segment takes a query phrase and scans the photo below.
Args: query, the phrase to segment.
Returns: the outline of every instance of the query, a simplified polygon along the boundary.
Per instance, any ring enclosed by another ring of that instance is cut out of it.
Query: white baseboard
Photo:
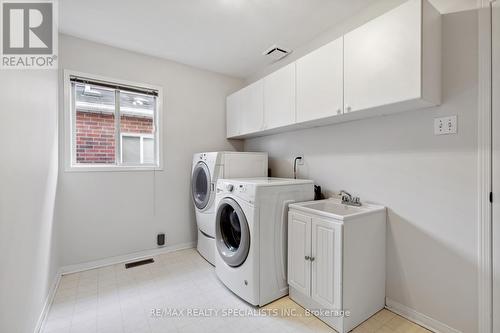
[[[436,333],[463,333],[435,319],[430,317],[404,305],[390,299],[386,297],[386,308],[391,311]]]
[[[180,244],[142,251],[119,256],[111,257],[98,260],[73,265],[63,266],[61,270],[62,275],[64,275],[83,271],[102,267],[126,262],[138,260],[157,255],[180,250],[187,249],[195,247],[196,242],[189,242]]]
[[[48,293],[43,307],[35,328],[34,332],[37,333],[42,332],[44,325],[46,319],[53,301],[62,276],[61,272],[62,271],[58,270],[51,285]]]

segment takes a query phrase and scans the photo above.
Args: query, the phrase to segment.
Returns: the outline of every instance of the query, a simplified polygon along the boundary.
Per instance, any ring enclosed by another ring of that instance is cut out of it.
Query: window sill
[[[84,165],[86,166],[66,166],[65,172],[125,172],[148,171],[163,171],[163,167],[159,166],[118,166],[114,165],[104,166],[99,165],[97,166],[90,166]]]

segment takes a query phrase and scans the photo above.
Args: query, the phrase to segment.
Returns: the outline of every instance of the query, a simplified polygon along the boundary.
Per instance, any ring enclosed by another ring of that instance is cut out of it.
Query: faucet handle
[[[352,198],[351,194],[346,191],[342,190],[339,193],[341,197],[341,201],[344,203],[350,202],[352,199]]]
[[[341,202],[344,204],[350,205],[361,206],[360,198],[356,196],[357,197],[352,196],[351,194],[346,191],[343,190],[339,192],[339,194],[341,198]]]

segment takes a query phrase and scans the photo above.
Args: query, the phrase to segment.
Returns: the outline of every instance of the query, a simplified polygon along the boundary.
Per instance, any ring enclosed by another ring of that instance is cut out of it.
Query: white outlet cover
[[[455,115],[453,116],[449,116],[445,117],[437,118],[434,119],[434,134],[437,135],[441,135],[456,134],[457,132],[457,116]]]

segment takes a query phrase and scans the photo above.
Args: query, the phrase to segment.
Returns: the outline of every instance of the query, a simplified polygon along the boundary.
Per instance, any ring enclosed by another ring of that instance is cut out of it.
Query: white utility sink
[[[328,310],[347,308],[351,311],[351,316],[339,316],[319,315],[319,318],[338,332],[347,333],[374,313],[383,308],[385,304],[386,240],[386,214],[385,207],[369,204],[358,206],[345,205],[338,199],[321,200],[290,204],[288,218],[288,259],[287,274],[290,298],[306,308]]]
[[[312,201],[292,204],[289,206],[298,210],[340,220],[344,220],[385,210],[385,207],[377,205],[363,203],[362,206],[354,206],[343,204],[340,199],[326,199],[324,200]]]

